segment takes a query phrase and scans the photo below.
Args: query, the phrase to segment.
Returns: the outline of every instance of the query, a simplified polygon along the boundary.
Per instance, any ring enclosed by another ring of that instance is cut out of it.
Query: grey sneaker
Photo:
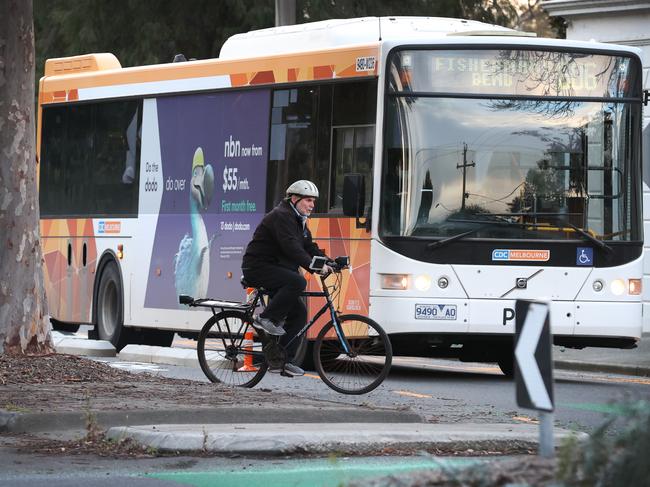
[[[270,335],[276,336],[280,336],[285,334],[285,330],[281,327],[276,325],[272,320],[258,316],[256,316],[253,321],[252,326],[257,329],[263,330],[265,332]]]
[[[284,375],[287,375],[293,377],[299,376],[303,376],[306,372],[301,368],[294,364],[290,363],[285,363],[283,371]]]

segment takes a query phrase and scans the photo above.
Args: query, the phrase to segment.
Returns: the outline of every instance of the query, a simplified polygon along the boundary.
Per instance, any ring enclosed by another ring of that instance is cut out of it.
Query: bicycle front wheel
[[[340,328],[350,349],[346,352],[342,339],[338,336],[333,321],[328,322],[319,333],[314,345],[314,360],[317,372],[323,381],[332,389],[342,394],[363,394],[371,391],[380,385],[389,373],[392,361],[392,349],[389,338],[379,324],[365,316],[357,315],[341,315],[339,319]]]
[[[253,387],[262,379],[267,369],[267,364],[262,351],[262,345],[258,338],[253,336],[253,328],[245,319],[245,313],[235,310],[226,310],[211,317],[205,324],[200,332],[197,347],[198,358],[201,368],[210,381],[230,386],[245,387]]]

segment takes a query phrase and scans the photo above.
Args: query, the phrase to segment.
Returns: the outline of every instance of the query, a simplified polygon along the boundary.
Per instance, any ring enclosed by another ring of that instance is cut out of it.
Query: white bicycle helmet
[[[289,186],[286,191],[286,196],[288,197],[292,195],[295,195],[303,197],[312,197],[317,198],[319,197],[319,193],[318,189],[314,183],[310,181],[306,180],[298,180]]]

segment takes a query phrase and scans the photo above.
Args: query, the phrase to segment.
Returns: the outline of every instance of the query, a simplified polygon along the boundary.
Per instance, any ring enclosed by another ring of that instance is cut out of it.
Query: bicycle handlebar
[[[350,263],[350,260],[348,256],[339,256],[332,260],[331,259],[327,260],[326,265],[328,265],[333,271],[338,273],[345,269],[349,267]],[[321,275],[323,277],[327,277],[322,275]]]

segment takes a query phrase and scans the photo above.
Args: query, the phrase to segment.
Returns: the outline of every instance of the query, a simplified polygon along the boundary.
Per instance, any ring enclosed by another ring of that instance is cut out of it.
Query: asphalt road
[[[471,422],[534,422],[537,418],[537,412],[517,407],[514,381],[505,377],[495,364],[469,364],[456,361],[401,357],[396,357],[390,375],[378,389],[362,396],[348,396],[339,394],[327,387],[314,372],[309,372],[303,377],[291,379],[268,373],[257,387],[308,396],[313,399],[340,401],[356,404],[371,404],[387,407],[408,407],[422,415],[429,421],[444,423]],[[600,425],[608,413],[616,411],[616,403],[627,400],[650,400],[650,378],[590,372],[555,370],[555,424],[560,427],[587,432]],[[206,381],[200,369],[159,364],[118,362],[113,359],[104,359],[119,367],[134,371],[145,371],[172,377]]]

